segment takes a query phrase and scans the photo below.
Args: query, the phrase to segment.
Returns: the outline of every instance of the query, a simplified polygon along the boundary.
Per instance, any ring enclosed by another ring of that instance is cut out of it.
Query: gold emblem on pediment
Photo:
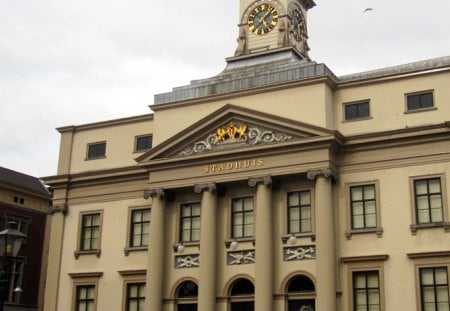
[[[247,125],[243,124],[236,126],[235,122],[230,122],[227,127],[221,127],[217,129],[217,143],[223,143],[227,141],[231,142],[234,141],[244,141],[248,139],[248,129]]]

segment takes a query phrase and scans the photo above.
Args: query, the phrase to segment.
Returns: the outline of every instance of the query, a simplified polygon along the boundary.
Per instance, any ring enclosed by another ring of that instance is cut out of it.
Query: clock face
[[[249,15],[248,22],[248,26],[250,31],[258,35],[263,35],[269,33],[273,29],[274,29],[277,23],[278,19],[278,14],[276,10],[272,5],[266,4],[261,4],[254,8]]]
[[[302,39],[303,33],[302,34],[303,30],[302,27],[303,27],[301,14],[300,13],[298,10],[294,10],[292,16],[292,20],[293,32],[294,38],[298,41],[300,41]]]

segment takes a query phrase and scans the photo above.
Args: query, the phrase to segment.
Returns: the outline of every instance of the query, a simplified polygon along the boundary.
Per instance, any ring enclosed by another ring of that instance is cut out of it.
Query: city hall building
[[[61,138],[58,174],[45,179],[54,191],[45,303],[46,311],[86,310],[207,311],[247,311],[449,310],[450,244],[450,186],[450,56],[345,76],[336,76],[326,65],[312,61],[308,53],[307,11],[315,6],[314,0],[241,0],[236,54],[228,58],[225,70],[212,78],[193,81],[168,93],[156,95],[151,114],[76,126],[58,127]]]

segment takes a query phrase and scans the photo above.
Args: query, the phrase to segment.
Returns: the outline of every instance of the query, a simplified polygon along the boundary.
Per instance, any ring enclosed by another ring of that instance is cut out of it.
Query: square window
[[[427,92],[418,93],[414,94],[406,95],[407,109],[407,111],[411,111],[425,109],[432,108],[434,107],[433,92],[429,91]]]
[[[87,159],[91,159],[102,158],[106,156],[106,142],[98,142],[100,143],[96,143],[88,144],[87,157]]]
[[[345,119],[346,121],[351,120],[367,118],[371,117],[370,116],[370,112],[369,101],[365,101],[363,102],[344,104],[344,113]]]
[[[141,152],[146,151],[152,148],[152,135],[144,135],[140,136],[137,136],[135,139],[135,152]]]

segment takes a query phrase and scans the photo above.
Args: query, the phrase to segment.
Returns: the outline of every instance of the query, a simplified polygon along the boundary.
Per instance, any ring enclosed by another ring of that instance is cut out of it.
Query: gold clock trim
[[[250,13],[248,19],[248,26],[250,31],[255,34],[259,35],[263,35],[268,33],[276,27],[278,20],[278,14],[274,6],[267,4],[260,4],[253,9]]]

